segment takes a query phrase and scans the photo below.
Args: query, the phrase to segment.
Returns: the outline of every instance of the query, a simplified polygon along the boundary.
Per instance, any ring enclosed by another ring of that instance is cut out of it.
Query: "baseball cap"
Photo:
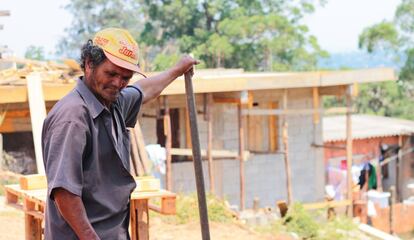
[[[106,28],[96,33],[93,39],[94,45],[98,46],[103,49],[104,53],[109,60],[114,64],[123,68],[131,70],[140,74],[145,77],[147,76],[143,72],[138,65],[139,60],[138,51],[138,45],[131,35],[127,30],[119,28]]]

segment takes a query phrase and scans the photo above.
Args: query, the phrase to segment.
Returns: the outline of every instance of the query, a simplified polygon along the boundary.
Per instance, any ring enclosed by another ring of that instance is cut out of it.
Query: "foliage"
[[[202,65],[209,68],[214,67],[243,68],[247,70],[284,70],[311,70],[317,68],[317,59],[329,55],[319,47],[316,38],[308,34],[308,28],[301,23],[303,15],[313,13],[315,4],[324,4],[321,0],[292,1],[280,0],[267,1],[259,0],[213,0],[209,1],[193,0],[160,0],[156,1],[142,0],[101,0],[97,1],[85,0],[71,0],[66,7],[74,16],[72,26],[66,30],[67,35],[59,44],[61,52],[73,57],[87,38],[91,38],[92,34],[101,28],[115,26],[130,29],[140,45],[141,57],[147,70],[159,70],[170,65],[175,56],[185,53],[192,53],[202,61]]]
[[[296,203],[292,205],[285,217],[284,221],[288,231],[290,232],[294,232],[304,239],[315,239],[318,235],[318,224],[310,214],[305,210],[301,204]]]
[[[361,96],[358,102],[358,108],[361,112],[368,113],[373,113],[388,116],[405,118],[410,119],[414,119],[413,115],[410,111],[414,105],[414,19],[414,0],[403,0],[397,8],[393,22],[384,21],[364,29],[359,38],[359,47],[366,50],[371,53],[380,49],[384,50],[392,50],[397,61],[403,52],[405,56],[405,62],[399,74],[399,79],[397,83],[375,84],[367,85],[361,92]]]
[[[357,226],[353,223],[351,219],[344,216],[338,216],[331,220],[326,220],[326,209],[315,212],[310,212],[304,209],[302,204],[295,203],[289,210],[287,215],[282,219],[275,221],[269,225],[265,226],[256,227],[255,230],[262,233],[270,233],[273,235],[280,235],[290,233],[296,234],[301,239],[329,240],[334,239],[338,240],[361,239],[366,239],[361,236],[362,234],[357,230]]]
[[[45,57],[44,48],[39,46],[30,45],[26,50],[24,56],[26,57],[24,58],[35,60],[40,60],[44,61],[45,59]]]
[[[170,216],[162,216],[163,220],[169,223],[178,224],[186,224],[184,223],[199,221],[199,215],[197,195],[194,193],[187,195],[183,194],[179,194],[176,199],[176,215]],[[228,223],[233,220],[232,213],[228,209],[225,204],[223,200],[221,200],[216,196],[212,194],[207,194],[207,202],[209,221],[223,223]]]

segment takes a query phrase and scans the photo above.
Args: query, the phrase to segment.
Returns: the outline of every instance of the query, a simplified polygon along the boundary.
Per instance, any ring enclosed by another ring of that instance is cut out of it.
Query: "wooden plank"
[[[349,110],[348,109],[344,107],[334,107],[336,108],[322,109],[246,109],[242,111],[243,115],[257,116],[260,115],[310,115],[318,113],[321,114],[336,114],[345,113]],[[351,109],[351,113],[355,110]]]
[[[43,162],[43,157],[41,145],[41,138],[43,122],[46,117],[46,109],[45,104],[42,87],[42,81],[39,73],[33,73],[27,76],[27,85],[29,104],[32,127],[33,139],[35,151],[37,171],[40,174],[45,174]]]
[[[238,152],[234,151],[226,150],[212,150],[211,153],[213,158],[238,158],[239,156]],[[185,156],[191,156],[192,154],[192,150],[187,148],[173,148],[171,149],[171,153],[172,155]],[[250,151],[243,151],[243,155],[246,160],[248,159],[250,155]],[[207,156],[207,150],[205,149],[201,149],[201,153],[202,157],[206,158]]]
[[[148,155],[145,149],[145,144],[144,139],[141,128],[139,122],[137,122],[133,130],[134,130],[134,134],[136,138],[136,142],[138,147],[139,154],[139,158],[141,161],[142,166],[145,174],[149,174],[151,170],[150,169],[151,163],[149,159]]]
[[[370,236],[383,240],[399,240],[401,239],[397,237],[389,234],[366,224],[359,224],[358,227],[359,230],[365,233]]]
[[[327,208],[343,207],[350,206],[352,203],[352,201],[348,200],[342,200],[340,201],[328,201],[313,203],[307,203],[303,204],[304,209],[311,210]]]
[[[42,189],[47,188],[47,180],[45,175],[41,174],[33,174],[31,175],[27,175],[20,177],[19,181],[20,183],[20,188],[23,190],[29,190]]]
[[[132,164],[135,170],[135,175],[139,176],[143,176],[145,174],[141,161],[139,153],[137,140],[136,135],[134,130],[132,128],[132,131],[130,131],[130,136],[131,142],[130,140],[131,148],[131,158]]]

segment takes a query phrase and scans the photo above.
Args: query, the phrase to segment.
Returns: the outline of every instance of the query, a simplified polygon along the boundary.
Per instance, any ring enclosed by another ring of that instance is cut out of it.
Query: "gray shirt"
[[[74,232],[60,214],[51,195],[52,191],[57,188],[62,188],[82,198],[89,221],[101,239],[129,239],[128,229],[129,221],[129,201],[130,195],[136,185],[134,180],[129,171],[129,148],[130,144],[128,127],[133,127],[136,122],[138,112],[142,103],[143,96],[141,90],[134,86],[129,86],[122,90],[117,100],[112,104],[110,110],[101,104],[80,78],[76,88],[58,102],[49,113],[44,122],[42,136],[43,155],[48,184],[48,194],[46,210],[45,239],[77,239]],[[113,126],[116,128],[113,136]]]

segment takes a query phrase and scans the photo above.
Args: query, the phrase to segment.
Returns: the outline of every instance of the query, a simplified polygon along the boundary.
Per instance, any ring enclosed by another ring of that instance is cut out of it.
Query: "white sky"
[[[11,16],[7,17],[0,17],[0,24],[4,25],[4,29],[0,31],[0,45],[6,45],[14,51],[17,56],[23,56],[26,49],[29,45],[43,46],[47,53],[53,53],[56,45],[59,39],[64,36],[64,29],[70,25],[72,17],[63,7],[70,0],[0,0],[0,10],[11,10]],[[385,19],[392,20],[396,7],[400,2],[400,0],[329,0],[324,8],[318,8],[314,14],[305,18],[304,23],[308,25],[310,29],[310,33],[316,36],[322,48],[332,53],[337,52],[356,51],[358,47],[358,36],[365,27],[379,22]]]

